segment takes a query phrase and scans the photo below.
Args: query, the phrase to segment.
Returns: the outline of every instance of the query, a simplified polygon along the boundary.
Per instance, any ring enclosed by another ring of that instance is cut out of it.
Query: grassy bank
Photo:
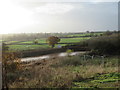
[[[16,73],[8,73],[8,78],[10,78],[8,82],[10,82],[9,85],[10,88],[42,88],[53,88],[57,87],[62,88],[68,87],[77,88],[118,88],[119,86],[118,82],[120,74],[120,72],[118,72],[118,58],[117,56],[113,57],[107,57],[103,59],[105,60],[101,60],[101,58],[99,58],[89,59],[85,60],[80,57],[83,57],[79,55],[79,56],[68,57],[64,58],[54,58],[50,60],[46,60],[35,62],[34,62],[27,64],[22,64],[22,68],[20,71],[16,71]],[[12,82],[12,78],[13,76],[14,80]]]

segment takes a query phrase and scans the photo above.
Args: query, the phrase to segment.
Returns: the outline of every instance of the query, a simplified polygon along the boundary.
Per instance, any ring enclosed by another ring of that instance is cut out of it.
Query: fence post
[[[84,60],[86,60],[85,54],[84,56]]]
[[[102,60],[103,66],[105,66],[104,57],[105,56],[101,56]]]
[[[93,60],[94,56],[94,55],[92,55],[91,57]]]

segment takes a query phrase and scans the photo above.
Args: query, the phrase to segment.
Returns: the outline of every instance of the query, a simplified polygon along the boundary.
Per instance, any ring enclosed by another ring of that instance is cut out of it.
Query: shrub
[[[68,55],[69,57],[70,55],[69,54],[73,52],[73,50],[69,49],[66,50],[66,51]]]
[[[107,35],[108,36],[113,34],[113,32],[110,32],[109,30],[104,33],[103,34],[103,35]]]
[[[5,53],[2,55],[3,67],[5,67],[8,73],[9,72],[13,72],[21,68],[20,65],[20,59],[16,56],[18,56],[17,53],[9,52],[11,53],[7,52],[9,53]]]
[[[17,87],[30,88],[64,88],[71,87],[72,85],[72,81],[74,77],[74,75],[70,72],[66,70],[63,68],[58,68],[56,69],[48,67],[45,67],[41,69],[42,68],[38,67],[36,68],[32,68],[30,72],[29,71],[30,75],[33,75],[32,78],[29,78],[29,82],[27,81],[23,81],[20,83],[13,83],[15,84],[11,86],[13,87]]]
[[[119,46],[120,44],[118,36],[118,34],[114,34],[110,36],[104,36],[93,38],[92,37],[89,41],[88,39],[88,46],[91,50],[99,52],[99,54],[119,54],[120,50]]]
[[[2,54],[2,74],[3,88],[8,88],[8,82],[12,81],[9,79],[12,75],[9,75],[9,74],[14,72],[20,69],[21,68],[20,65],[20,59],[18,58],[19,54],[18,53],[10,52],[8,51],[8,47],[9,48],[6,44],[2,43],[2,48],[3,46],[2,51],[3,49]]]
[[[87,61],[85,61],[79,58],[81,57],[78,56],[74,56],[70,57],[67,57],[60,61],[59,65],[58,66],[71,65],[76,66],[81,65],[86,62]]]

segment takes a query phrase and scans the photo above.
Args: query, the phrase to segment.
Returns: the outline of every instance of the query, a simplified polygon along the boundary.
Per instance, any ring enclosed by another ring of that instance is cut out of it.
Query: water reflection
[[[67,54],[69,53],[64,52],[63,53],[53,54],[46,55],[37,57],[36,57],[22,58],[21,60],[22,62],[26,62],[33,61],[46,59],[50,59],[54,57],[64,57],[69,55],[70,56],[78,55],[86,52],[74,52]]]

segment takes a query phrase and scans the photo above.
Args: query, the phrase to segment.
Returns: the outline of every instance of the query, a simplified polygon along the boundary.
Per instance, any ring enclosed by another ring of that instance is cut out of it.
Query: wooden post
[[[84,56],[84,60],[86,60],[85,54]]]
[[[92,58],[93,60],[94,56],[93,54],[91,58]]]

